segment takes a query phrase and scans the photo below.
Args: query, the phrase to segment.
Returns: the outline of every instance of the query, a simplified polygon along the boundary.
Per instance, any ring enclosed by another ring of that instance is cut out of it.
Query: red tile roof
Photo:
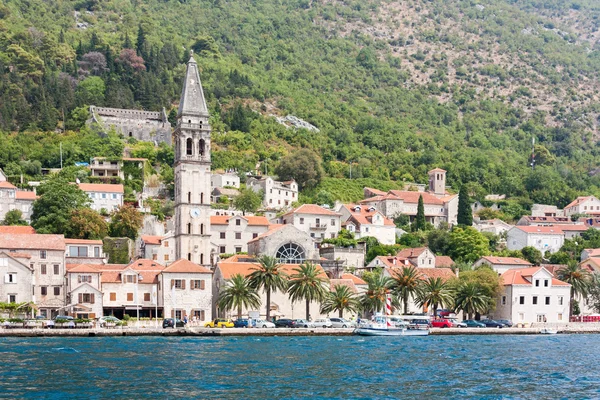
[[[388,192],[402,199],[406,203],[418,203],[419,197],[422,196],[424,204],[432,205],[442,205],[445,203],[441,199],[427,192],[402,191],[396,190],[392,190]]]
[[[269,226],[269,230],[259,235],[255,238],[251,239],[248,243],[255,242],[262,238],[266,237],[278,232],[280,230],[289,225],[283,224],[273,224]],[[288,226],[292,226],[294,225],[290,225]]]
[[[358,211],[356,208],[357,206],[353,204],[343,205],[343,206],[351,215],[350,219],[356,224],[361,225],[369,225],[373,224],[373,215],[379,214],[383,218],[384,226],[395,226],[394,222],[388,218],[385,217],[380,211],[374,210],[369,211],[369,209],[362,205]]]
[[[363,191],[367,191],[371,193],[375,196],[382,196],[386,195],[386,192],[373,188],[368,187],[364,187],[363,190]]]
[[[533,283],[529,280],[525,279],[525,277],[531,277],[544,268],[540,267],[530,267],[532,268],[520,269],[511,269],[507,271],[501,275],[504,285],[530,285]],[[559,280],[555,278],[552,278],[552,286],[571,286],[567,283]]]
[[[15,196],[17,200],[35,200],[39,197],[32,191],[16,191],[15,194]]]
[[[455,273],[449,268],[425,268],[419,267],[415,268],[420,274],[420,279],[425,280],[429,278],[440,278],[445,281],[456,277]],[[394,276],[398,274],[403,270],[399,267],[390,268],[390,275]]]
[[[341,279],[350,280],[356,285],[367,285],[367,283],[359,277],[355,275],[349,273],[345,273],[341,275]]]
[[[63,235],[41,234],[2,234],[0,237],[0,248],[20,250],[18,249],[49,250],[58,250],[65,251],[65,243]]]
[[[299,207],[283,215],[286,216],[292,214],[310,214],[325,215],[336,216],[341,215],[334,211],[325,208],[315,204],[304,204]]]
[[[155,245],[159,245],[161,244],[162,236],[142,235],[141,237],[142,241],[146,244]]]
[[[186,259],[179,259],[164,269],[162,272],[173,273],[203,273],[212,274],[212,271],[204,267],[194,263]]]
[[[353,293],[357,293],[358,292],[353,280],[349,279],[330,279],[329,284],[330,282],[330,291],[335,291],[335,287],[339,285],[348,287]]]
[[[22,226],[0,226],[0,234],[34,234],[36,233],[34,228],[30,226],[26,225]]]
[[[230,279],[233,275],[238,274],[244,276],[248,276],[260,265],[255,262],[234,262],[222,261],[217,264],[217,268],[221,271],[221,274],[224,279]],[[281,270],[286,273],[288,277],[296,273],[295,269],[299,267],[299,264],[281,264]],[[319,276],[323,278],[328,278],[321,266],[317,264],[317,268],[320,272]]]
[[[158,275],[164,270],[164,266],[152,260],[143,259],[139,259],[128,265],[118,264],[95,265],[93,266],[102,272],[101,279],[102,283],[121,283],[121,275],[125,269],[131,269],[137,272],[142,278],[139,283],[147,284],[158,283]]]
[[[122,184],[105,184],[83,183],[78,184],[79,188],[85,192],[96,192],[117,193],[124,193],[124,188]]]
[[[230,220],[238,217],[247,220],[248,225],[255,226],[269,226],[270,224],[267,218],[263,216],[211,216],[210,221],[211,225],[228,225]]]
[[[580,263],[580,267],[588,269],[591,272],[595,273],[596,272],[600,272],[600,259],[596,258],[588,258]]]
[[[593,196],[580,196],[563,208],[566,209],[576,206],[587,200],[589,199]]]
[[[560,235],[564,234],[562,230],[563,226],[515,226],[514,229],[519,229],[527,233],[532,233],[553,234]]]
[[[533,265],[529,262],[525,260],[519,258],[513,257],[501,257],[489,256],[485,256],[481,258],[487,261],[492,264],[503,265],[517,265],[530,266]]]
[[[561,225],[560,229],[561,228],[564,231],[578,231],[583,232],[588,230],[590,228],[584,225]]]
[[[585,249],[588,255],[588,257],[600,257],[600,249]]]
[[[70,244],[76,244],[95,245],[103,245],[103,244],[102,240],[95,240],[79,239],[75,239],[65,238],[65,244],[69,245]]]
[[[72,273],[101,273],[100,269],[96,269],[97,265],[83,264],[67,264],[66,269],[67,267],[67,272]]]
[[[435,267],[437,268],[446,267],[450,267],[455,264],[453,260],[448,256],[436,256],[435,259]]]
[[[0,189],[16,189],[16,187],[9,182],[7,181],[0,181]]]
[[[400,258],[412,258],[420,256],[424,251],[428,250],[428,248],[426,247],[420,247],[416,248],[410,248],[404,249],[398,252],[396,256]]]
[[[437,172],[447,172],[447,171],[440,168],[435,168],[433,169],[428,172],[429,174]]]
[[[30,254],[17,252],[9,252],[5,254],[8,254],[10,257],[15,258],[24,258],[29,259],[33,257]]]

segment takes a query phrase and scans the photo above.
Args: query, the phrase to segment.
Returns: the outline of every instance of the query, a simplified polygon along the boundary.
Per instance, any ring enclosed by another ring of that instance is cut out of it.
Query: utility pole
[[[532,140],[532,148],[531,163],[532,171],[534,170],[535,164],[535,138],[533,135]]]

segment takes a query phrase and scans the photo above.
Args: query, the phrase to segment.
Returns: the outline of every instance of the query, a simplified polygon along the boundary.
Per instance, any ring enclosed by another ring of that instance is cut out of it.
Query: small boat
[[[540,330],[540,334],[556,334],[558,333],[557,329],[547,328],[543,328]]]
[[[376,316],[370,321],[362,324],[354,330],[354,334],[366,336],[425,336],[429,335],[429,329],[412,328],[405,322],[391,322],[389,316]]]

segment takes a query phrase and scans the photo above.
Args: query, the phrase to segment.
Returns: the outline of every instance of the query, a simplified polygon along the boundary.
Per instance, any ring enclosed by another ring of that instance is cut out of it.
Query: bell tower
[[[186,259],[198,264],[208,266],[210,262],[210,198],[211,176],[210,136],[209,116],[199,75],[198,67],[192,55],[187,64],[186,74],[181,95],[177,118],[177,124],[173,134],[174,153],[175,227],[176,259]]]

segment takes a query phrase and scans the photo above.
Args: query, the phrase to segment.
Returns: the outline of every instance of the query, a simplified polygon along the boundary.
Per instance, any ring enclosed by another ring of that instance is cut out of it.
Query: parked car
[[[255,319],[255,326],[259,328],[274,328],[277,326],[272,322],[271,322],[264,320],[257,319],[256,321]]]
[[[74,320],[74,317],[72,316],[60,315],[56,315],[58,316],[54,317],[54,321],[62,320],[65,321],[70,321]]]
[[[502,324],[506,327],[512,327],[513,325],[512,321],[504,319],[500,319],[495,321],[498,322]]]
[[[409,323],[409,327],[415,329],[426,329],[430,327],[431,327],[431,321],[427,319],[414,319]]]
[[[230,328],[234,327],[234,323],[230,320],[226,319],[215,319],[205,324],[205,327],[216,328]]]
[[[484,324],[485,324],[486,327],[499,328],[503,328],[505,325],[497,321],[489,319],[479,321]]]
[[[113,316],[103,316],[98,319],[98,324],[100,327],[104,327],[108,325],[106,324],[118,324],[122,321],[117,318]]]
[[[463,322],[459,321],[457,318],[453,317],[448,317],[447,320],[451,321],[454,326],[457,327],[467,327],[467,325]]]
[[[234,327],[239,328],[247,328],[249,325],[249,320],[247,319],[238,319],[234,321]]]
[[[315,324],[312,322],[305,319],[296,319],[296,325],[295,327],[314,328],[315,328]]]
[[[323,319],[318,319],[313,322],[315,326],[315,327],[330,328],[332,327],[332,323],[330,319],[328,318],[321,318]]]
[[[330,318],[331,323],[333,328],[348,328],[353,327],[356,325],[351,321],[347,320],[343,318]]]
[[[467,327],[475,327],[480,328],[478,327],[484,328],[487,326],[483,323],[479,321],[473,320],[463,320],[463,323],[466,324]]]
[[[288,319],[279,319],[274,322],[274,323],[276,327],[283,327],[292,328],[296,327],[296,320]]]
[[[447,319],[436,319],[431,322],[432,327],[437,328],[448,328],[455,327],[454,323],[451,320]]]
[[[175,323],[177,328],[186,326],[185,325],[185,323],[181,320],[177,318],[176,321],[172,318],[165,318],[163,321],[163,328],[173,328]]]

